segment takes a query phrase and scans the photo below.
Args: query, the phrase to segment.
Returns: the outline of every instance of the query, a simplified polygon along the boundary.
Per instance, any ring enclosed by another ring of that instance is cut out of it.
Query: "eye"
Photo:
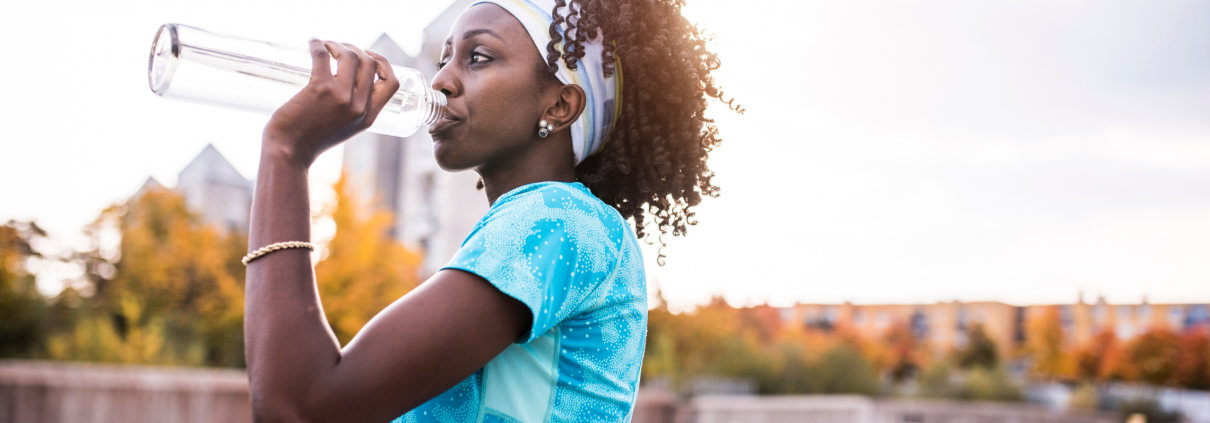
[[[440,70],[444,68],[448,62],[447,60],[440,60],[435,63],[437,70]]]
[[[485,62],[491,60],[491,58],[481,53],[475,52],[471,54],[471,59],[470,61],[472,64]]]

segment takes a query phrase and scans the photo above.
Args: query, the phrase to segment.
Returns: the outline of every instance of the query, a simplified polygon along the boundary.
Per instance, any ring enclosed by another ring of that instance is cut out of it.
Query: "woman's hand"
[[[298,166],[309,167],[321,153],[371,126],[379,113],[396,92],[400,85],[388,61],[380,55],[371,51],[363,51],[352,45],[311,39],[310,50],[313,61],[310,81],[306,87],[274,113],[264,130],[262,147]],[[337,60],[337,75],[331,75],[330,56]]]

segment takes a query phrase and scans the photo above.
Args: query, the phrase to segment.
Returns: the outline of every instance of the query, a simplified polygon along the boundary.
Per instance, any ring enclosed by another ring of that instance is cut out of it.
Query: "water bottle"
[[[154,93],[165,98],[265,114],[271,114],[306,86],[310,78],[312,58],[308,49],[220,34],[185,25],[169,23],[160,27],[152,44],[148,68],[149,86]],[[442,93],[430,89],[422,73],[413,69],[391,66],[400,83],[400,88],[367,131],[404,138],[414,133],[421,124],[431,125],[443,116],[446,99]],[[331,70],[335,73],[337,66],[333,59]]]

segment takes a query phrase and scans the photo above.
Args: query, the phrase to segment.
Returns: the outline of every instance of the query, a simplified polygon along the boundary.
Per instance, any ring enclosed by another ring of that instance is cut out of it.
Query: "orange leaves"
[[[1174,382],[1182,386],[1193,389],[1210,389],[1210,337],[1205,330],[1192,330],[1182,335],[1180,341],[1180,357],[1177,363]]]
[[[1166,330],[1151,330],[1133,339],[1125,346],[1125,362],[1132,368],[1138,380],[1155,385],[1162,385],[1174,383],[1177,377],[1176,371],[1181,354],[1181,345],[1179,337]]]
[[[133,295],[142,303],[144,318],[167,314],[200,316],[216,322],[243,318],[243,270],[228,265],[243,255],[246,244],[241,233],[222,233],[216,228],[204,225],[186,208],[184,200],[178,193],[164,189],[147,190],[127,204],[124,214],[109,216],[118,219],[121,232],[121,259],[117,264],[117,275],[106,288],[109,292],[98,292],[110,300],[112,310],[122,296]]]
[[[1119,347],[1117,339],[1111,331],[1101,331],[1089,341],[1075,349],[1071,355],[1071,373],[1075,378],[1083,380],[1095,380],[1111,373],[1110,364],[1112,356],[1116,354]]]
[[[763,393],[799,394],[808,393],[874,393],[878,385],[876,372],[867,359],[867,354],[877,354],[876,343],[865,344],[844,327],[827,330],[806,328],[802,321],[785,321],[777,309],[767,306],[734,309],[720,298],[715,298],[711,303],[689,312],[674,315],[663,308],[651,309],[649,316],[649,332],[643,372],[645,378],[659,377],[668,379],[685,389],[697,378],[719,376],[756,381]]]
[[[420,281],[417,274],[421,257],[402,246],[388,235],[394,218],[387,211],[365,209],[367,203],[355,197],[346,177],[342,176],[335,186],[337,204],[330,215],[337,227],[335,236],[327,244],[329,255],[316,265],[316,277],[325,313],[333,330],[342,345],[347,344],[352,338],[374,315],[418,285]]]
[[[1199,389],[1210,388],[1210,339],[1203,330],[1191,330],[1179,335],[1171,332],[1165,328],[1153,328],[1148,331],[1127,341],[1121,341],[1109,330],[1102,331],[1089,341],[1073,349],[1070,355],[1071,377],[1082,380],[1116,380]]]
[[[186,208],[185,201],[178,193],[159,187],[147,187],[125,204],[107,208],[86,231],[93,240],[94,249],[81,257],[92,284],[79,292],[68,288],[60,297],[92,296],[74,310],[72,319],[66,321],[48,339],[48,356],[57,359],[152,364],[242,366],[244,357],[242,339],[244,271],[238,260],[247,250],[244,233],[224,231],[204,224]],[[116,249],[103,240],[111,235],[119,238]]]
[[[912,376],[925,365],[926,357],[923,350],[917,341],[916,337],[907,321],[900,321],[891,325],[883,335],[882,343],[886,348],[879,367],[890,372],[892,378],[896,381],[903,381]]]
[[[1056,306],[1044,307],[1041,314],[1033,317],[1029,320],[1026,333],[1027,337],[1025,349],[1031,360],[1031,372],[1034,377],[1045,379],[1053,379],[1060,378],[1066,375],[1068,369],[1067,358],[1064,348],[1064,337],[1060,313]]]

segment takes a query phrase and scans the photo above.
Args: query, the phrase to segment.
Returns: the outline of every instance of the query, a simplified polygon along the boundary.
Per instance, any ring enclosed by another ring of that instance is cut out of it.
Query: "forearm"
[[[287,249],[274,252],[251,262],[247,268],[245,310],[245,329],[246,353],[254,411],[266,408],[277,409],[282,405],[302,405],[313,388],[340,359],[340,347],[326,321],[318,293],[309,252],[304,249]],[[263,143],[251,219],[249,250],[255,250],[269,244],[286,241],[310,241],[310,215],[307,177],[309,162],[297,160],[268,132]]]

